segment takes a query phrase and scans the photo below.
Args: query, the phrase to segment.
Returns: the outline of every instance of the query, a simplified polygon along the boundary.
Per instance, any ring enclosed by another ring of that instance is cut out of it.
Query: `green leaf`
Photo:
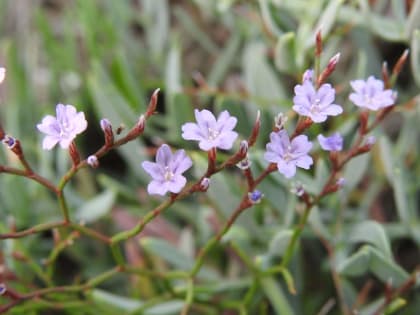
[[[141,307],[143,303],[136,299],[136,300],[121,296],[113,294],[103,290],[99,289],[93,289],[90,295],[94,302],[103,305],[108,305],[113,308],[115,308],[121,311],[131,312]]]
[[[282,85],[269,65],[266,59],[266,49],[262,42],[250,42],[245,48],[242,63],[244,70],[245,83],[248,90],[253,96],[274,102],[279,102],[284,98],[286,94]],[[282,108],[278,109],[282,111]]]
[[[337,269],[340,274],[348,276],[359,276],[371,271],[374,275],[385,283],[390,283],[392,286],[397,287],[401,285],[407,280],[409,276],[400,266],[377,250],[369,245],[365,245],[352,255],[338,265]]]
[[[190,257],[186,256],[186,255],[176,248],[176,246],[164,240],[150,237],[145,237],[140,240],[141,244],[145,249],[163,259],[171,264],[177,268],[184,270],[188,270],[192,268],[193,262]]]
[[[307,38],[306,44],[306,48],[312,47],[315,42],[316,33],[321,30],[322,38],[325,39],[329,34],[337,18],[338,12],[344,1],[345,0],[332,0],[328,2],[327,7],[321,12],[323,12],[317,23],[313,28],[313,34]]]
[[[295,74],[298,68],[296,64],[295,56],[296,56],[295,42],[296,40],[294,32],[289,32],[284,34],[279,37],[275,47],[275,65],[279,70],[288,74]]]
[[[374,275],[380,279],[385,283],[390,283],[393,287],[397,287],[401,286],[404,282],[408,280],[409,274],[393,261],[386,257],[380,252],[376,248],[371,248],[371,253],[370,270]]]
[[[153,306],[144,311],[144,315],[168,315],[179,314],[182,309],[184,306],[184,301],[180,300],[173,300],[171,301],[164,302]]]
[[[238,55],[242,40],[240,35],[234,34],[228,41],[226,46],[221,53],[213,66],[208,77],[208,84],[213,87],[215,87],[222,81],[232,65],[234,65]]]
[[[391,260],[392,256],[389,240],[382,225],[375,221],[365,221],[360,223],[353,227],[349,234],[349,242],[362,242],[369,243],[376,246],[383,254],[383,255]]]
[[[415,214],[410,211],[407,201],[406,191],[407,192],[403,166],[401,159],[396,163],[393,158],[393,153],[391,149],[391,145],[389,140],[383,135],[379,142],[381,153],[381,158],[388,181],[393,188],[394,196],[397,208],[398,215],[402,221],[408,224],[412,220],[411,216]]]
[[[420,27],[420,21],[419,17],[420,13],[420,2],[419,0],[415,0],[410,9],[410,13],[407,20],[406,19],[405,28],[405,35],[408,40],[414,32],[417,31]]]
[[[274,310],[275,314],[280,315],[293,315],[294,311],[289,303],[287,298],[284,293],[283,290],[277,281],[272,277],[265,277],[259,280],[263,291],[269,300]]]
[[[412,71],[415,81],[418,86],[420,86],[420,30],[416,29],[413,33],[411,40],[411,63]]]
[[[76,215],[77,220],[80,220],[89,224],[96,221],[106,215],[110,212],[114,204],[116,195],[114,191],[110,190],[105,191],[86,202],[77,210]]]
[[[362,178],[368,168],[369,164],[370,154],[364,154],[351,159],[346,165],[344,169],[344,177],[346,181],[346,190],[352,190],[359,182]]]
[[[293,230],[291,229],[285,229],[278,231],[271,240],[269,244],[269,254],[271,255],[282,256],[286,249],[288,245],[293,234]]]
[[[364,246],[355,253],[340,263],[337,268],[338,272],[343,275],[348,276],[358,276],[363,274],[367,272],[369,268],[371,257],[370,247],[367,245]]]

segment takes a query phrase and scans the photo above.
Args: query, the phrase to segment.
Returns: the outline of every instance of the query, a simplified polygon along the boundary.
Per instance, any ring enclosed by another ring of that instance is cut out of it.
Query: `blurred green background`
[[[69,167],[68,153],[60,149],[47,152],[41,150],[41,136],[35,128],[45,114],[53,114],[57,103],[72,104],[86,113],[89,123],[88,130],[76,140],[84,157],[96,151],[103,143],[99,120],[106,116],[114,126],[132,126],[144,110],[154,89],[161,88],[157,115],[151,118],[143,138],[122,147],[104,158],[98,170],[82,170],[66,190],[73,217],[109,234],[132,227],[131,223],[157,205],[158,199],[147,197],[145,190],[148,178],[139,165],[143,160],[152,158],[149,149],[163,142],[187,149],[196,163],[190,178],[198,178],[206,168],[206,156],[196,151],[196,146],[181,139],[180,125],[193,119],[193,108],[209,108],[216,112],[227,109],[238,118],[240,138],[247,138],[258,109],[262,112],[262,129],[256,148],[250,153],[256,173],[265,166],[262,155],[275,115],[281,112],[291,114],[293,86],[300,81],[301,73],[313,64],[315,32],[321,29],[324,38],[323,67],[336,52],[341,52],[340,62],[331,79],[337,90],[337,102],[345,108],[346,115],[308,130],[311,140],[320,132],[338,130],[344,134],[347,147],[352,142],[357,125],[357,109],[348,102],[349,81],[373,75],[380,77],[383,60],[392,68],[405,49],[410,48],[410,56],[396,84],[399,105],[374,134],[378,140],[373,153],[353,159],[343,174],[347,181],[345,189],[313,211],[309,225],[334,244],[347,302],[353,306],[361,289],[370,283],[360,314],[370,314],[390,277],[400,283],[420,265],[419,243],[420,164],[418,159],[420,62],[420,1],[242,0],[1,0],[0,5],[0,64],[8,69],[6,79],[0,88],[0,120],[5,130],[21,141],[28,160],[42,175],[57,182]],[[188,268],[196,252],[226,219],[240,198],[244,185],[239,172],[233,170],[215,176],[208,194],[176,203],[165,216],[149,225],[140,243],[126,244],[125,252],[130,262],[162,270]],[[228,290],[228,298],[239,299],[250,284],[244,280],[252,275],[229,249],[230,241],[243,249],[256,264],[264,268],[277,262],[286,236],[296,218],[296,198],[289,193],[290,184],[276,173],[260,185],[265,197],[264,202],[244,214],[209,261],[211,284],[221,284],[213,293],[217,296]],[[317,314],[328,299],[336,297],[324,248],[311,229],[307,229],[291,269],[300,293],[292,297],[282,285],[282,279],[273,277],[264,282],[250,305],[249,314]],[[5,231],[12,220],[19,230],[61,217],[56,201],[44,188],[23,178],[0,174],[0,224]],[[93,241],[85,239],[63,252],[57,263],[57,282],[63,284],[88,278],[114,264],[107,249]],[[47,255],[52,245],[51,234],[46,233],[15,241],[4,241],[3,259],[12,272],[26,277],[28,283],[39,280],[31,268],[12,259],[10,255],[16,248],[39,261]],[[102,289],[115,295],[114,308],[128,312],[119,296],[146,301],[164,290],[151,279],[143,278],[141,283],[127,276],[120,276],[107,283]],[[299,173],[298,178],[309,192],[317,193],[328,174],[327,156],[315,149],[316,167],[314,173]],[[370,265],[356,260],[362,243],[370,243],[371,248],[392,252],[389,258]],[[407,296],[407,305],[397,314],[415,314],[420,307],[418,291]],[[114,313],[101,304],[112,299],[99,290],[91,302],[92,314],[99,310]],[[19,165],[11,153],[1,149],[0,164]],[[329,314],[340,314],[335,306]],[[290,118],[290,131],[295,122]],[[157,314],[173,314],[171,310]]]

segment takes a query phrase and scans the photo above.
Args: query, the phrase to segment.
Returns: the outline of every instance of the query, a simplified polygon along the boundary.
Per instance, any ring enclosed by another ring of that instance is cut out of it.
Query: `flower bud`
[[[0,296],[5,294],[7,290],[7,288],[5,284],[4,283],[0,283]]]
[[[336,185],[340,188],[342,188],[346,183],[346,182],[345,178],[341,177],[338,179],[337,178]]]
[[[237,167],[242,170],[246,170],[250,168],[251,164],[251,162],[248,157],[247,155],[245,158],[236,164]]]
[[[303,185],[299,182],[297,182],[293,184],[290,190],[291,193],[294,194],[299,197],[303,196],[303,195],[305,192]]]
[[[248,142],[245,140],[244,140],[240,142],[239,153],[240,155],[245,157],[247,155],[248,151]]]
[[[284,126],[288,119],[287,115],[286,117],[281,111],[280,113],[276,115],[274,119],[275,127],[275,131],[278,131],[284,128]]]
[[[75,142],[73,141],[72,141],[69,147],[69,153],[73,163],[75,166],[79,164],[80,162],[80,155],[76,146]]]
[[[93,168],[97,168],[99,166],[99,162],[97,157],[94,155],[90,155],[87,159],[86,161],[88,165],[92,167]]]
[[[200,191],[205,192],[209,188],[210,182],[210,178],[205,177],[200,181],[199,186]]]
[[[313,77],[314,73],[313,69],[307,69],[303,74],[302,79],[302,83],[306,82],[307,81],[313,82],[311,81],[313,81]]]
[[[16,146],[16,142],[17,143],[15,138],[6,134],[5,134],[2,139],[2,141],[11,151]]]
[[[261,200],[264,196],[261,191],[257,190],[255,190],[253,191],[248,193],[248,197],[252,204],[257,204],[261,202]]]
[[[321,55],[322,51],[322,37],[321,30],[318,30],[316,34],[316,42],[315,53],[316,57],[319,57]]]
[[[255,143],[258,136],[261,124],[260,112],[258,109],[257,114],[257,116],[255,122],[250,136],[248,140],[248,145],[251,146]]]
[[[335,69],[340,57],[340,53],[338,53],[332,57],[329,61],[325,69],[323,70],[318,79],[318,86],[320,86],[331,74]]]
[[[110,146],[113,144],[114,140],[114,135],[110,121],[107,119],[105,118],[100,120],[100,124],[102,131],[103,129],[105,140],[105,145],[109,147]]]
[[[158,98],[158,94],[160,90],[160,87],[153,92],[153,93],[150,100],[145,114],[145,118],[147,118],[154,114],[155,110],[156,110]]]
[[[5,136],[6,135],[4,130],[1,125],[0,123],[0,141],[3,140],[3,139]]]
[[[357,155],[365,153],[371,150],[371,149],[375,143],[376,142],[376,138],[374,136],[370,136],[368,137],[367,137],[363,145],[360,146],[356,152],[355,156],[356,155]]]

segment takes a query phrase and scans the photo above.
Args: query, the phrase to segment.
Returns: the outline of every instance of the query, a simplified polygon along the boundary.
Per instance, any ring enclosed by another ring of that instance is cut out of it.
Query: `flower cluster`
[[[293,134],[291,138],[285,128],[287,116],[280,114],[275,117],[275,127],[266,146],[265,160],[277,166],[277,170],[287,178],[291,178],[296,175],[297,168],[309,169],[314,162],[309,153],[313,145],[306,135],[300,134]],[[187,122],[182,127],[182,139],[197,141],[201,150],[216,153],[215,149],[230,150],[238,136],[234,129],[237,123],[237,118],[230,115],[227,110],[222,111],[217,118],[208,110],[199,110],[194,111],[196,122]],[[146,161],[142,163],[143,169],[150,175],[152,179],[147,188],[149,194],[164,195],[168,192],[177,194],[185,187],[187,180],[182,174],[192,166],[192,161],[183,150],[178,150],[173,153],[167,144],[163,144],[157,149],[156,162]],[[334,103],[335,97],[335,89],[328,83],[321,84],[314,79],[314,71],[310,69],[303,74],[302,84],[295,85],[293,101],[293,110],[300,115],[310,118],[309,124],[325,122],[329,116],[337,116],[343,112],[343,108],[339,105]],[[87,123],[83,112],[77,112],[74,106],[58,104],[56,108],[56,117],[48,115],[36,127],[46,135],[43,141],[43,148],[50,151],[57,143],[63,148],[69,148],[75,137],[86,129]],[[357,106],[372,110],[378,110],[393,105],[395,101],[395,93],[389,89],[384,89],[384,82],[371,76],[366,80],[355,80],[350,83],[354,91],[348,98]],[[336,152],[343,150],[343,138],[339,133],[335,133],[328,137],[319,134],[317,138],[323,150]],[[100,124],[105,136],[105,146],[112,147],[114,140],[114,136],[111,124],[107,119],[102,119]],[[248,143],[242,140],[239,151],[242,157],[237,165],[244,171],[249,169],[251,163],[247,155]],[[98,167],[98,156],[92,155],[87,158],[86,163],[93,167]],[[203,191],[207,190],[210,181],[207,177],[205,183],[200,183],[199,189]],[[258,198],[259,194],[254,193],[251,198],[254,203]],[[4,79],[4,71],[0,71],[0,82]],[[209,158],[216,158],[209,153]],[[144,115],[142,129],[144,128]]]

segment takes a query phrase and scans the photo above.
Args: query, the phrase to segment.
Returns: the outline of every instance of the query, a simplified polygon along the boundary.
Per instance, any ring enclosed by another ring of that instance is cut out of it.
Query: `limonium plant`
[[[0,285],[0,293],[4,299],[0,314],[37,300],[62,310],[87,300],[92,290],[120,275],[130,275],[131,279],[149,276],[162,282],[163,298],[172,297],[181,303],[179,314],[247,314],[261,287],[273,286],[272,290],[280,290],[268,280],[276,276],[291,296],[299,293],[300,288],[292,271],[292,260],[298,249],[298,243],[314,209],[329,195],[338,194],[345,186],[344,167],[357,156],[370,153],[375,144],[375,139],[370,133],[396,105],[398,99],[387,74],[382,80],[371,76],[350,81],[348,84],[354,91],[340,100],[350,100],[355,106],[338,104],[336,88],[328,82],[341,56],[337,54],[331,58],[324,70],[317,67],[305,71],[299,84],[294,87],[290,113],[279,113],[271,118],[273,123],[267,136],[260,134],[261,122],[260,111],[254,111],[255,121],[249,134],[240,134],[237,128],[238,118],[228,110],[218,112],[207,109],[194,109],[195,122],[186,120],[178,131],[186,146],[178,147],[168,143],[161,143],[150,150],[150,159],[138,162],[138,167],[148,177],[147,197],[157,204],[129,228],[110,235],[103,233],[98,226],[86,224],[73,218],[68,204],[66,186],[84,168],[93,168],[100,172],[102,159],[107,153],[143,136],[149,122],[160,118],[156,110],[160,89],[155,90],[144,113],[139,113],[135,123],[128,131],[116,132],[110,120],[104,117],[98,124],[103,134],[103,145],[97,150],[83,156],[77,145],[77,140],[84,137],[89,126],[84,112],[75,105],[56,104],[55,116],[48,114],[35,127],[44,136],[40,146],[47,151],[55,149],[68,151],[72,164],[57,183],[38,173],[26,159],[23,144],[0,126],[0,138],[4,146],[21,162],[21,167],[0,165],[0,173],[24,177],[41,185],[56,197],[62,218],[58,221],[42,222],[22,230],[11,229],[0,235],[2,240],[27,238],[34,234],[51,232],[58,236],[51,249],[51,254],[42,265],[35,267],[43,284],[30,285],[26,288],[15,287],[12,280],[2,277]],[[188,269],[174,269],[161,272],[131,263],[122,249],[142,233],[169,208],[176,212],[176,205],[193,196],[199,195],[198,202],[213,186],[213,177],[222,172],[229,174],[241,172],[241,198],[218,229],[210,234],[194,257]],[[216,292],[202,289],[206,282],[206,273],[212,273],[206,264],[215,248],[234,231],[240,215],[264,202],[265,194],[263,187],[274,179],[289,182],[298,201],[297,210],[299,218],[294,227],[287,231],[282,251],[271,259],[268,267],[259,267],[245,251],[232,243],[233,252],[253,273],[255,279],[247,284],[246,290],[240,290],[236,302],[227,302]],[[70,246],[78,246],[81,235],[107,246],[115,266],[84,281],[71,284],[58,284],[54,282],[54,265],[58,256]],[[341,115],[356,115],[358,119],[354,140],[346,141],[339,130],[331,130],[315,135],[307,130],[313,126],[317,131]],[[323,185],[317,192],[306,190],[305,185],[294,180],[315,173],[318,155],[329,155],[329,169]],[[398,301],[399,296],[415,286],[414,275],[398,284],[389,283],[383,301],[374,307],[377,315]],[[341,310],[346,315],[360,313],[343,298],[343,292],[330,244],[314,227],[330,255],[330,266]],[[262,168],[253,167],[258,156],[253,151],[258,140],[264,143],[265,149],[262,153]],[[320,32],[318,33],[315,59],[318,65],[322,49]],[[404,54],[393,73],[397,76],[408,55]],[[143,311],[146,306],[134,304],[135,314],[152,314]],[[186,148],[195,140],[201,152],[192,152]],[[6,71],[0,68],[0,83],[4,79]],[[204,155],[207,167],[198,166]],[[292,314],[286,310],[283,314]]]

